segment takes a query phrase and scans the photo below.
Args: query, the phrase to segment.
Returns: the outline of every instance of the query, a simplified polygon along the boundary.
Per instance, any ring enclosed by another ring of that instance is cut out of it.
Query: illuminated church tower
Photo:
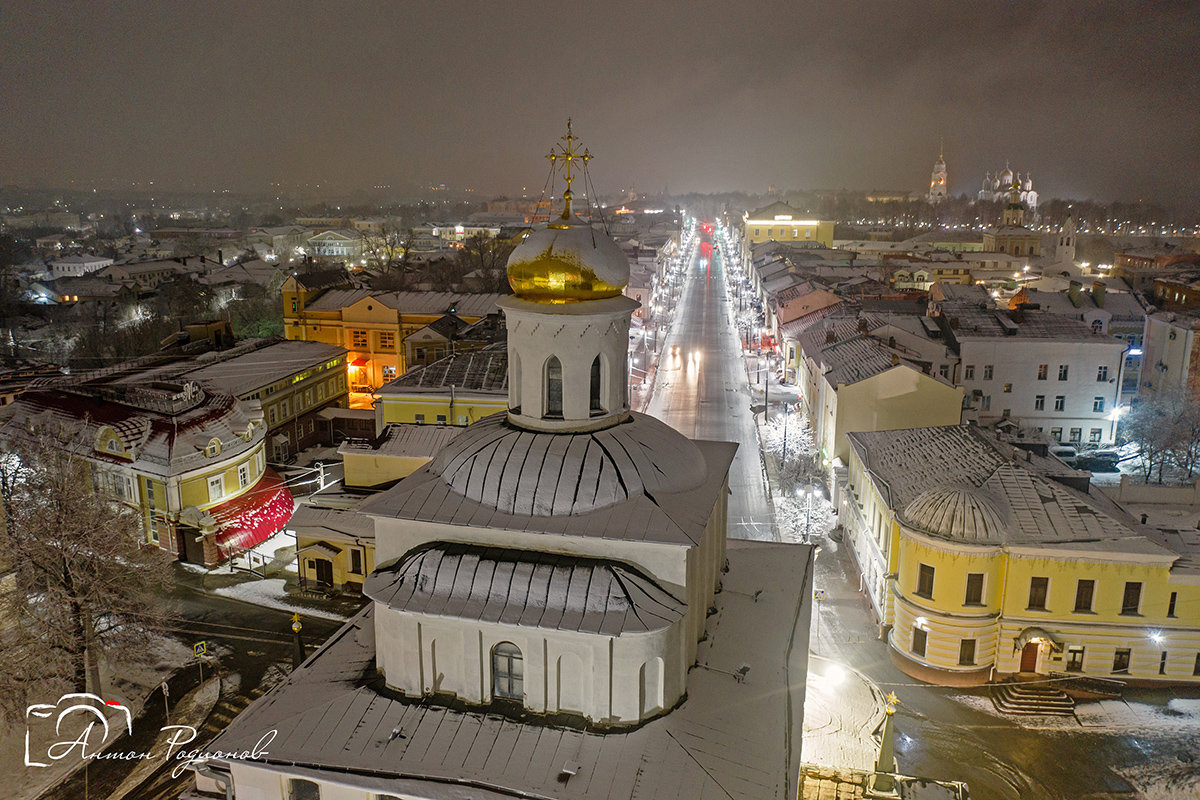
[[[943,153],[943,148],[940,147],[938,158],[934,165],[931,177],[930,189],[927,198],[930,203],[939,203],[945,201],[947,197],[948,188],[948,182],[947,169]]]

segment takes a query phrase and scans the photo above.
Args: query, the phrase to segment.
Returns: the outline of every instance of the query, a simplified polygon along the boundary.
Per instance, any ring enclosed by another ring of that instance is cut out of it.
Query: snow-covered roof
[[[388,456],[400,458],[421,458],[432,459],[462,432],[463,428],[447,425],[432,425],[412,423],[389,423],[377,440],[348,439],[339,447],[338,454],[344,456],[350,454],[366,454]]]
[[[508,395],[508,355],[506,343],[501,342],[483,348],[448,355],[430,364],[414,367],[395,379],[387,383],[376,392],[380,395],[405,394],[425,392],[445,393],[452,385],[457,391],[502,395]]]
[[[496,293],[472,294],[441,292],[383,292],[367,289],[330,289],[306,305],[307,311],[337,311],[369,297],[403,314],[445,314],[453,308],[460,317],[481,317],[497,311],[497,300],[502,296]]]
[[[364,591],[371,599],[406,612],[511,625],[573,631],[613,636],[662,630],[681,620],[687,605],[630,565],[591,558],[445,542],[413,550],[391,566],[376,571],[366,580]]]
[[[345,509],[323,508],[301,503],[297,507],[287,524],[287,529],[295,531],[299,537],[339,540],[374,540],[374,520],[370,517]]]
[[[994,441],[973,426],[944,426],[886,431],[848,433],[849,442],[888,504],[906,526],[933,536],[976,544],[1063,544],[1078,541],[1094,542],[1097,550],[1120,553],[1144,549],[1145,540],[1136,522],[1105,498],[1082,493],[1050,477],[1062,473],[1048,460]],[[1158,548],[1159,555],[1170,558],[1165,548]]]
[[[721,442],[691,441],[695,451],[690,457],[705,470],[702,482],[696,488],[647,490],[640,470],[645,470],[650,486],[673,486],[676,479],[652,475],[661,465],[673,470],[686,452],[669,450],[657,455],[639,454],[637,467],[619,445],[614,452],[589,452],[594,445],[605,448],[589,434],[583,434],[578,445],[570,445],[578,434],[538,434],[536,439],[504,441],[511,458],[503,458],[497,448],[506,438],[489,425],[481,438],[464,438],[483,421],[468,428],[447,450],[454,452],[406,477],[390,489],[366,499],[359,510],[370,515],[458,525],[575,536],[693,545],[699,542],[724,485],[737,445]],[[593,497],[580,496],[581,502],[590,502],[589,509],[554,515],[532,513],[535,500],[539,509],[553,508],[560,482],[564,491],[562,507],[575,507],[574,497],[568,499],[566,493],[586,486]],[[445,469],[482,470],[471,494],[488,497],[488,503],[465,494],[442,477]],[[635,492],[613,485],[617,469],[638,488]],[[581,458],[586,458],[592,470],[584,480]],[[605,495],[617,501],[601,506],[596,502]],[[519,502],[513,490],[516,483],[524,485]],[[639,448],[658,437],[652,436],[633,446]],[[605,444],[612,447],[619,440],[607,436]],[[481,448],[471,454],[470,442],[476,442]],[[601,483],[601,463],[606,462],[604,479]]]
[[[435,459],[431,467],[458,493],[503,512],[538,516],[579,514],[619,503],[637,495],[655,496],[661,492],[674,493],[699,488],[707,477],[704,457],[691,441],[657,419],[639,414],[614,426],[590,432],[567,434],[527,430],[510,425],[505,412],[492,415],[469,427]]]
[[[445,707],[431,699],[406,698],[387,690],[376,671],[373,605],[355,617],[299,668],[237,718],[205,750],[226,752],[250,751],[267,731],[279,732],[261,758],[243,760],[245,767],[353,786],[361,792],[447,799],[470,796],[488,800],[514,796],[586,800],[789,800],[797,798],[811,596],[810,547],[730,540],[724,588],[715,598],[716,613],[708,617],[708,637],[699,645],[696,667],[688,672],[686,701],[670,712],[635,728],[589,729],[532,716],[521,721],[487,711]],[[569,763],[574,774],[563,779]],[[745,666],[745,680],[735,676]]]

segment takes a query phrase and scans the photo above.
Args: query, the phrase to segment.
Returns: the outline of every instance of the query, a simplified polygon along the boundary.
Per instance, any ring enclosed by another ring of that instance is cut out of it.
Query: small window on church
[[[604,410],[601,399],[601,358],[598,354],[593,361],[591,366],[590,381],[590,412],[603,412]]]
[[[546,416],[562,418],[563,414],[563,399],[562,370],[561,363],[557,357],[551,355],[546,368]]]
[[[503,642],[493,648],[492,659],[493,696],[518,700],[523,700],[523,660],[521,650],[515,645],[508,642]]]
[[[320,800],[320,788],[318,784],[309,780],[299,779],[290,779],[289,783],[288,800]]]

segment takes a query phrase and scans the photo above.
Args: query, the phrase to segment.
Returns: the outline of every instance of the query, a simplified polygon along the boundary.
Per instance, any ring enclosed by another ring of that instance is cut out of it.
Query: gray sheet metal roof
[[[366,289],[330,289],[305,306],[308,311],[336,311],[369,297],[388,307],[396,310],[401,314],[446,314],[452,307],[459,316],[481,317],[497,311],[497,300],[502,296],[494,293],[481,293],[419,292],[383,292]]]
[[[737,446],[731,443],[694,441],[707,471],[700,486],[686,491],[631,494],[627,500],[581,513],[551,516],[531,514],[525,502],[520,509],[504,510],[468,497],[453,488],[430,464],[407,477],[391,488],[364,501],[358,510],[373,516],[436,522],[456,525],[576,536],[691,545],[699,542],[725,481]],[[503,475],[502,483],[508,492],[520,476],[519,472],[504,472],[504,462],[495,460],[496,470],[484,473],[493,481]],[[558,481],[561,467],[549,466],[545,472],[546,486]],[[557,435],[568,441],[571,435]],[[582,474],[576,466],[575,478]]]
[[[585,433],[548,433],[517,428],[508,423],[506,412],[497,413],[470,426],[435,459],[431,466],[456,492],[500,511],[538,516],[579,514],[619,503],[637,495],[692,490],[703,483],[706,471],[704,457],[690,440],[655,418],[639,414],[612,427]]]
[[[289,775],[331,780],[373,792],[447,800],[451,798],[533,797],[578,800],[791,800],[797,796],[811,581],[810,547],[730,541],[725,588],[715,599],[717,613],[709,618],[707,639],[699,645],[696,667],[687,674],[687,698],[678,708],[637,728],[598,732],[560,726],[535,716],[523,722],[485,711],[457,710],[387,691],[375,672],[374,606],[356,616],[296,671],[252,705],[205,749],[209,751],[246,752],[269,730],[279,731],[262,759],[245,763]],[[576,774],[564,783],[560,775],[567,761],[577,765]],[[732,675],[743,664],[751,668],[740,683]]]
[[[339,455],[354,454],[364,455],[368,454],[407,458],[421,458],[432,459],[460,434],[465,429],[448,425],[431,425],[412,423],[389,423],[380,436],[374,440],[358,439],[347,439],[338,449]]]
[[[598,559],[455,543],[439,543],[407,553],[400,561],[367,577],[363,593],[389,607],[409,612],[519,626],[547,628],[613,636],[661,630],[682,619],[687,606],[630,565]]]
[[[978,544],[1051,544],[1078,541],[1108,542],[1096,547],[1119,553],[1127,549],[1124,542],[1144,543],[1131,519],[1104,498],[1094,498],[1063,485],[1041,473],[1042,460],[996,443],[970,425],[849,433],[848,438],[890,506],[909,527],[942,538]],[[1006,457],[1000,448],[1014,451]],[[963,494],[974,496],[968,503]]]
[[[301,503],[296,509],[286,526],[287,529],[295,531],[299,536],[337,540],[374,540],[374,521],[371,517],[346,509],[323,508]]]

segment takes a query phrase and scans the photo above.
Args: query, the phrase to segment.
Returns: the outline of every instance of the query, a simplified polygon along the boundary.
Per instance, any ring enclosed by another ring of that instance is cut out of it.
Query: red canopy
[[[283,528],[292,515],[295,505],[293,498],[278,474],[267,467],[262,477],[252,488],[235,498],[208,509],[207,513],[216,520],[220,529],[216,538],[216,543],[226,556],[234,552],[248,549],[266,540]]]
[[[352,360],[351,365],[353,367],[365,367],[368,363],[368,359],[363,357],[359,357]]]

